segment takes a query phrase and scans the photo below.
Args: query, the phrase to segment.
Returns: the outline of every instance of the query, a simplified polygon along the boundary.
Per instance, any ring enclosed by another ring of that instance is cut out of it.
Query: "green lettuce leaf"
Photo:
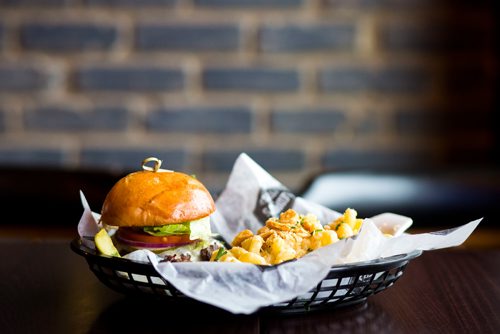
[[[151,226],[145,227],[143,228],[144,232],[154,236],[168,236],[177,235],[190,234],[190,231],[189,222],[185,223],[175,224],[171,224],[160,226]]]
[[[206,217],[201,219],[189,222],[182,223],[176,224],[169,224],[161,226],[149,226],[143,228],[144,232],[154,236],[163,236],[182,235],[189,234],[191,240],[200,239],[207,239],[211,236],[210,221],[210,217]]]

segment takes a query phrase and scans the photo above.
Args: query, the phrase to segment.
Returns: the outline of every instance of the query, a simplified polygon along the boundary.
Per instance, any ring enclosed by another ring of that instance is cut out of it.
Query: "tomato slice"
[[[149,244],[187,244],[193,242],[197,240],[190,240],[190,235],[188,234],[181,235],[163,236],[154,236],[134,229],[126,228],[119,228],[117,232],[117,237],[123,239],[142,243]]]

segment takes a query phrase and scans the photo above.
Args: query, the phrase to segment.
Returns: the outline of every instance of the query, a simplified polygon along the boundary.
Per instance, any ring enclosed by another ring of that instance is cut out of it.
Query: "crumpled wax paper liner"
[[[318,249],[297,260],[286,262],[276,266],[260,266],[244,263],[228,263],[206,262],[180,263],[163,262],[155,253],[145,250],[132,252],[124,257],[137,261],[150,262],[159,274],[181,292],[189,297],[237,314],[251,314],[260,308],[289,300],[306,293],[318,284],[328,273],[331,267],[340,264],[353,264],[378,258],[408,253],[415,250],[429,250],[457,246],[464,242],[482,220],[476,220],[453,229],[415,235],[403,233],[412,223],[410,218],[391,213],[383,213],[374,217],[365,219],[358,235]],[[302,214],[314,213],[324,225],[338,217],[340,213],[293,195],[289,190],[262,168],[243,152],[236,160],[225,188],[216,201],[216,211],[211,217],[213,230],[229,242],[243,229],[249,229],[255,232],[264,224],[267,217],[277,215],[288,208],[292,208]],[[91,211],[82,194],[82,201],[85,209],[79,224],[78,229],[83,242],[89,243],[88,239],[97,232],[99,215]],[[380,230],[391,231],[396,237],[386,237]]]

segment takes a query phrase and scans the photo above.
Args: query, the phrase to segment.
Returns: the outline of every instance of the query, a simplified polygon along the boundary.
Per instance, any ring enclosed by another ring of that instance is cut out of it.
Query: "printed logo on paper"
[[[254,214],[259,221],[263,223],[270,217],[276,217],[282,212],[292,207],[295,199],[295,195],[285,188],[269,188],[267,189],[261,189],[258,196],[255,209],[254,210]]]

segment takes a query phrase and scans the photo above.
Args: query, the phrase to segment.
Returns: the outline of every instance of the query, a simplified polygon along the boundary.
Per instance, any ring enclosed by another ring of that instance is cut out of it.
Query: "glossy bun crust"
[[[125,176],[116,183],[105,198],[101,214],[101,221],[107,225],[118,226],[159,226],[169,224],[180,223],[199,219],[207,216],[215,211],[215,204],[210,194],[202,183],[190,176],[179,172],[166,172],[138,171]]]

